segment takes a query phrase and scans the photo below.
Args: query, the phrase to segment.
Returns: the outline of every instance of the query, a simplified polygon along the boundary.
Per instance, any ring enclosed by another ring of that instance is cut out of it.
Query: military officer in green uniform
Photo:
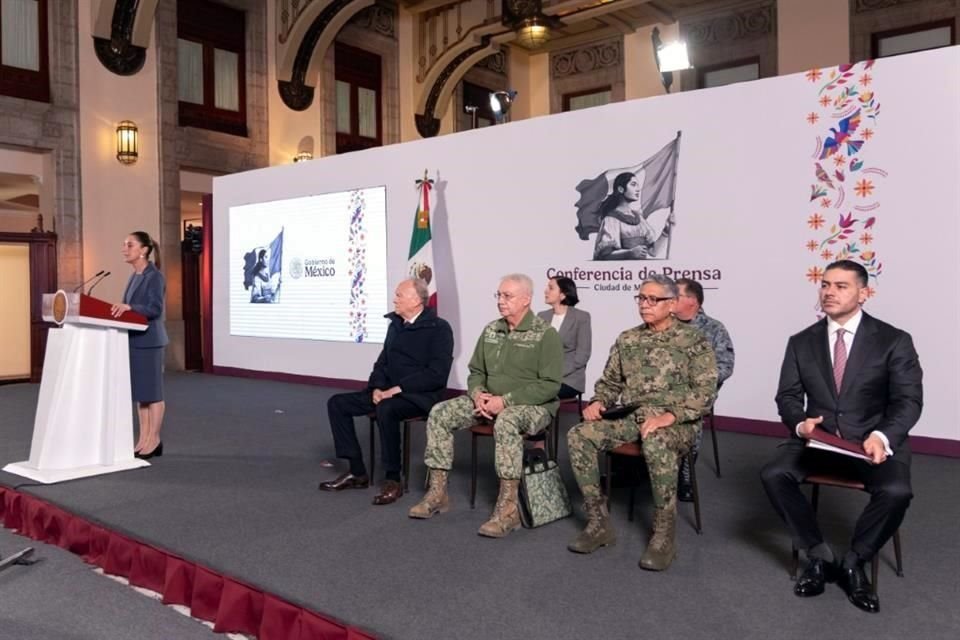
[[[673,314],[678,295],[677,286],[669,277],[653,274],[642,285],[636,298],[643,324],[620,333],[613,346],[601,377],[595,385],[593,398],[583,413],[585,421],[571,429],[568,435],[568,448],[576,479],[584,496],[584,507],[588,517],[587,527],[569,546],[570,551],[588,553],[616,541],[600,486],[597,454],[640,439],[649,472],[655,507],[654,531],[640,562],[643,569],[666,570],[676,556],[675,531],[678,458],[690,450],[700,431],[702,418],[715,400],[718,373],[713,350],[700,331],[676,320]],[[603,419],[601,414],[618,404],[637,409],[631,414],[618,419]]]
[[[496,296],[500,318],[486,325],[478,340],[470,362],[467,394],[435,405],[428,418],[425,463],[429,471],[429,489],[423,500],[408,511],[411,517],[425,519],[448,510],[447,478],[453,462],[454,450],[453,433],[483,420],[493,421],[494,427],[496,473],[500,479],[500,490],[494,513],[477,533],[490,537],[503,537],[520,525],[518,489],[522,471],[523,436],[537,434],[549,425],[558,409],[557,397],[562,377],[562,343],[556,330],[530,310],[534,284],[527,275],[513,274],[501,279]]]

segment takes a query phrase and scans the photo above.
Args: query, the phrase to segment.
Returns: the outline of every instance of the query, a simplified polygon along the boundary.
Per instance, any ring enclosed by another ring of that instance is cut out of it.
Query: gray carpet
[[[698,537],[691,526],[692,508],[681,509],[678,560],[664,575],[641,571],[636,564],[647,540],[650,515],[648,488],[639,489],[637,522],[626,522],[626,489],[614,494],[613,514],[620,538],[616,546],[588,556],[573,555],[564,548],[583,524],[571,518],[534,531],[518,531],[501,541],[480,538],[475,530],[486,520],[496,495],[491,442],[481,442],[481,477],[477,510],[468,509],[469,434],[458,434],[456,464],[451,483],[453,511],[425,522],[405,517],[421,490],[388,507],[371,507],[372,490],[330,494],[316,491],[316,483],[337,473],[317,463],[334,455],[324,405],[332,391],[310,386],[176,373],[167,377],[167,416],[163,436],[166,452],[151,468],[51,486],[22,489],[110,527],[202,563],[312,609],[362,627],[384,638],[633,638],[650,634],[659,638],[805,638],[812,637],[959,638],[960,488],[955,480],[960,460],[915,455],[913,470],[915,498],[902,531],[906,578],[897,578],[892,569],[892,545],[884,550],[880,578],[881,613],[873,616],[856,610],[835,585],[818,599],[796,599],[788,575],[789,539],[762,492],[757,471],[772,454],[775,439],[720,432],[723,479],[715,478],[707,445],[699,467],[705,533]],[[37,386],[13,385],[0,388],[0,462],[27,458]],[[820,514],[827,536],[841,548],[866,497],[850,491],[824,489]],[[423,485],[423,431],[414,436],[414,485]],[[0,473],[1,483],[17,487],[25,479]],[[578,503],[563,444],[561,462]],[[362,444],[367,442],[366,422],[358,422]],[[565,415],[564,430],[574,421]]]
[[[34,546],[37,563],[28,567],[15,565],[0,572],[0,638],[14,640],[129,640],[133,638],[144,640],[208,640],[225,637],[213,632],[201,624],[113,580],[98,574],[78,557],[57,547],[31,541],[0,527],[0,555],[7,557],[27,546]]]

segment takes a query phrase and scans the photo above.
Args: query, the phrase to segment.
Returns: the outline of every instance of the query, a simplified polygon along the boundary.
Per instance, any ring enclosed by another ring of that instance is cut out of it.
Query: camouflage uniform
[[[504,318],[487,324],[479,338],[469,365],[468,394],[435,405],[430,413],[427,426],[426,466],[431,469],[451,470],[454,456],[453,432],[476,424],[473,399],[478,393],[485,392],[504,397],[505,408],[494,420],[496,472],[501,479],[514,480],[522,477],[523,436],[538,433],[549,425],[558,408],[557,396],[562,376],[562,344],[558,333],[547,323],[529,311],[516,328],[510,331]]]
[[[595,385],[595,394],[591,401],[609,408],[619,403],[640,406],[633,414],[623,419],[590,421],[576,425],[568,434],[568,448],[576,479],[586,499],[595,499],[601,496],[597,454],[638,439],[641,425],[646,418],[669,412],[677,418],[674,424],[655,431],[643,443],[643,450],[649,471],[655,504],[658,509],[666,507],[676,495],[677,457],[691,447],[701,428],[701,420],[716,398],[717,369],[713,350],[700,332],[675,320],[670,327],[659,333],[642,325],[620,333],[612,348],[602,376]]]
[[[700,330],[712,347],[715,355],[718,374],[718,388],[728,378],[732,375],[734,369],[735,355],[733,343],[723,323],[707,315],[701,307],[696,315],[687,324]],[[702,430],[697,436],[693,449],[695,456],[698,454],[702,440]]]

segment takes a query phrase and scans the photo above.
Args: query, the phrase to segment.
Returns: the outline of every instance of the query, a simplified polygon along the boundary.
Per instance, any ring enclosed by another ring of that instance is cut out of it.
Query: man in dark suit
[[[774,507],[791,530],[796,545],[806,550],[808,565],[794,587],[797,597],[817,596],[824,591],[825,582],[838,580],[853,604],[866,612],[879,612],[879,602],[866,578],[864,566],[899,528],[911,499],[909,432],[920,417],[922,406],[922,371],[910,335],[861,311],[867,296],[868,274],[861,265],[845,259],[829,264],[821,280],[820,304],[827,317],[790,338],[782,366],[776,400],[781,418],[794,437],[780,446],[776,458],[762,470],[763,485]],[[839,475],[863,482],[871,499],[856,523],[849,552],[838,558],[824,541],[811,506],[798,485],[813,474]],[[869,463],[835,453],[805,448],[805,441],[815,429],[822,429],[862,446]]]
[[[385,468],[385,481],[372,503],[378,505],[391,504],[402,496],[400,424],[404,419],[428,415],[432,406],[442,399],[453,360],[453,335],[450,325],[426,305],[429,295],[426,283],[421,280],[405,280],[397,286],[394,298],[395,311],[385,315],[390,321],[383,348],[375,364],[365,391],[333,395],[328,402],[328,413],[335,444],[337,457],[349,460],[350,470],[333,480],[320,483],[319,490],[367,489],[369,482],[352,417],[376,413],[381,439],[382,460]]]

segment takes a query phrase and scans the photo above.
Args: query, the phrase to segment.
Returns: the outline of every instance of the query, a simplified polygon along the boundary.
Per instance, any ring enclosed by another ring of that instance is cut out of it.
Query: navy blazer
[[[144,331],[129,331],[129,344],[131,348],[148,348],[161,347],[167,345],[169,341],[163,321],[165,293],[165,280],[163,275],[152,262],[149,262],[141,277],[135,279],[135,274],[131,275],[124,293],[123,302],[131,307],[131,310],[146,317],[148,321],[148,328]]]
[[[909,464],[910,456],[908,433],[920,417],[923,403],[921,367],[910,334],[864,313],[855,335],[839,392],[836,388],[830,356],[826,319],[821,320],[789,339],[781,371],[776,401],[781,419],[794,437],[796,425],[809,417],[823,416],[824,421],[820,426],[831,433],[838,431],[844,439],[861,443],[876,429],[885,434],[894,453],[892,460]]]
[[[562,382],[572,388],[582,392],[586,387],[586,367],[591,355],[592,347],[592,339],[591,318],[588,312],[568,306],[558,332],[561,338],[563,347],[563,375]],[[552,308],[538,313],[538,316],[549,324],[553,322],[554,312]]]
[[[383,348],[374,366],[368,381],[368,389],[386,389],[398,384],[402,391],[400,397],[407,399],[427,414],[433,405],[443,399],[453,359],[454,340],[451,326],[438,316],[433,308],[425,308],[413,324],[405,325],[402,317],[393,312],[384,315],[390,322]]]

